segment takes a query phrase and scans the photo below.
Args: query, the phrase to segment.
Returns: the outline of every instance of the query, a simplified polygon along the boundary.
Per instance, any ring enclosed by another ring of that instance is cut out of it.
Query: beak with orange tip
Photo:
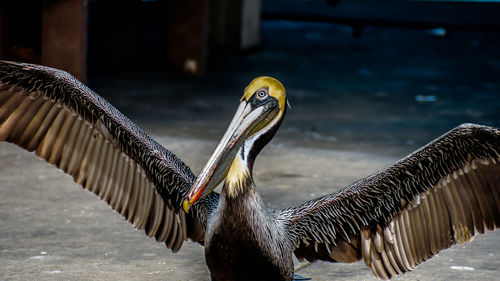
[[[285,102],[284,97],[274,97],[270,94],[273,85],[270,86],[261,82],[267,82],[280,83],[276,87],[284,93],[284,89],[279,81],[269,77],[259,77],[254,80],[246,89],[236,113],[231,122],[228,128],[215,150],[188,193],[183,202],[183,209],[187,212],[192,205],[198,200],[213,191],[225,178],[233,161],[241,147],[244,145],[245,141],[252,138],[252,136],[261,134],[268,124],[279,116]]]

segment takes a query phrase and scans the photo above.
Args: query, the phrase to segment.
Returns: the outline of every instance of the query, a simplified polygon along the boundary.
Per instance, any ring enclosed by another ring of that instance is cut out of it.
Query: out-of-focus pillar
[[[243,50],[259,46],[260,42],[261,8],[261,0],[242,0],[241,19],[240,23],[241,25],[240,29],[241,34],[240,39],[240,48]]]
[[[185,0],[183,1],[172,1],[170,6],[168,30],[167,41],[168,39],[168,47],[167,54],[169,61],[179,68],[188,73],[195,74],[203,72],[205,68],[207,49],[207,18],[208,0]]]
[[[86,80],[87,67],[86,63],[87,57],[87,22],[88,0],[43,0],[42,9],[41,64],[53,67],[67,71],[84,83]]]
[[[0,59],[6,58],[5,57],[5,52],[7,42],[6,42],[8,37],[7,36],[6,31],[7,33],[5,14],[4,16],[5,8],[4,6],[1,2],[0,4]]]
[[[209,48],[211,61],[218,61],[218,58],[224,57],[228,54],[233,54],[260,46],[261,5],[261,0],[210,0],[209,19]]]
[[[172,1],[169,8],[170,13],[168,25],[168,58],[171,63],[186,72],[194,74],[204,72],[208,57],[210,63],[217,63],[221,57],[259,46],[260,42],[260,26],[261,0],[186,0],[184,1]]]

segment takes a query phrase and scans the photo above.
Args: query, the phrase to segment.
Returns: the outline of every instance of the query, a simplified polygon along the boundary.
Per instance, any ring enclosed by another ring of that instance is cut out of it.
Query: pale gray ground
[[[179,253],[174,254],[162,244],[146,237],[142,231],[135,230],[132,226],[93,195],[74,184],[69,176],[13,145],[0,143],[0,280],[209,280],[209,274],[204,260],[203,247],[186,241]],[[268,206],[275,208],[290,206],[334,191],[359,178],[383,168],[398,159],[376,154],[295,147],[277,144],[271,144],[256,161],[255,176],[261,194]],[[446,250],[409,273],[394,280],[498,280],[500,263],[500,231],[478,237],[470,244]],[[375,280],[370,271],[362,262],[352,264],[337,264],[317,262],[299,271],[302,275],[318,280]],[[161,143],[183,159],[197,174],[217,143],[189,138],[171,137],[155,137]]]

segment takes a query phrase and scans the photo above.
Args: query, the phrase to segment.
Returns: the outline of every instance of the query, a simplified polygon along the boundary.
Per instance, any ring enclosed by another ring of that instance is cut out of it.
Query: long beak
[[[194,203],[202,197],[210,193],[226,176],[230,166],[238,151],[244,142],[249,133],[262,118],[266,109],[262,107],[253,108],[245,99],[240,104],[236,113],[222,139],[190,190],[183,202],[183,209],[187,212]]]

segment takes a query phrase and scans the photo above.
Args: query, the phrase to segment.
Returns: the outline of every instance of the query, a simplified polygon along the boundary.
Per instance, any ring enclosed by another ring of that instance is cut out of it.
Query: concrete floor
[[[1,143],[0,148],[0,219],[0,280],[210,280],[204,260],[203,247],[187,241],[179,253],[174,254],[162,244],[147,238],[142,231],[137,230],[103,203],[97,197],[74,184],[70,177],[28,153],[12,145]],[[294,205],[336,190],[393,162],[395,158],[372,153],[292,147],[287,145],[275,144],[267,148],[257,162],[255,176],[259,190],[269,207],[278,208]],[[500,231],[478,237],[470,244],[446,250],[417,268],[414,272],[396,278],[396,280],[498,280],[500,264]],[[319,262],[302,269],[299,273],[317,280],[375,280],[370,271],[362,262],[352,264],[334,264]],[[168,147],[188,163],[197,173],[217,143],[191,138],[166,137],[156,136],[160,143]]]
[[[499,33],[455,33],[446,38],[431,38],[425,30],[367,29],[360,39],[352,39],[349,28],[319,24],[301,24],[286,22],[265,22],[263,26],[263,47],[260,52],[228,60],[212,67],[206,76],[186,78],[169,73],[144,73],[98,74],[90,77],[90,86],[105,97],[160,142],[186,162],[196,173],[200,171],[229,122],[245,85],[254,77],[260,75],[274,75],[285,84],[292,107],[275,139],[256,161],[255,179],[266,204],[274,208],[290,206],[337,190],[388,165],[462,122],[470,122],[500,126],[500,78]],[[11,144],[0,143],[0,280],[209,280],[201,246],[186,242],[179,253],[173,254],[163,245],[146,238],[94,196],[75,185],[71,178]],[[493,232],[476,238],[470,245],[453,247],[396,280],[498,280],[500,264],[500,232]],[[371,273],[362,263],[348,264],[313,263],[298,272],[315,280],[373,280]]]

